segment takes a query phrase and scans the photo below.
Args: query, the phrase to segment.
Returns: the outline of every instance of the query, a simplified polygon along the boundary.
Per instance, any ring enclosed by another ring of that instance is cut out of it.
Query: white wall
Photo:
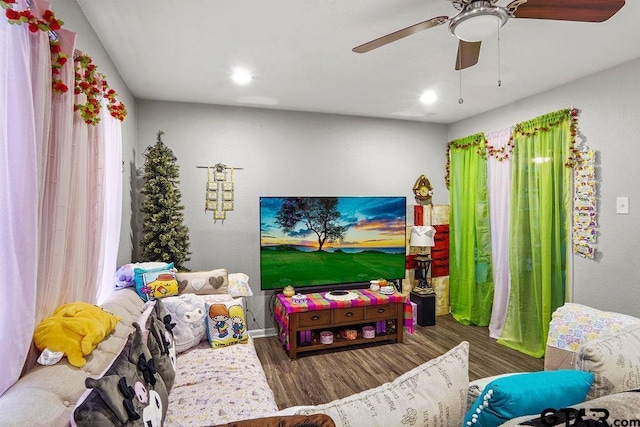
[[[346,195],[398,195],[407,197],[408,204],[415,204],[412,188],[418,176],[425,173],[434,187],[434,203],[448,204],[448,194],[444,186],[446,139],[446,129],[444,125],[319,114],[139,100],[138,105],[138,152],[155,143],[158,130],[164,130],[163,141],[176,155],[180,169],[180,185],[186,225],[190,228],[191,258],[186,267],[197,270],[225,267],[231,272],[244,272],[249,275],[255,296],[249,299],[248,304],[262,329],[272,327],[269,311],[270,293],[260,292],[259,245],[259,196],[288,195],[335,196]],[[235,210],[227,213],[227,221],[214,223],[212,213],[204,211],[206,171],[195,166],[209,166],[218,163],[244,168],[234,172],[235,194]],[[138,168],[145,163],[141,155],[137,157]],[[259,328],[252,322],[248,322],[251,329]]]
[[[449,127],[449,139],[454,139],[481,131],[497,130],[546,113],[573,106],[580,110],[579,131],[588,147],[596,151],[598,163],[597,176],[599,183],[599,216],[598,255],[596,260],[588,260],[574,255],[574,302],[581,303],[605,310],[611,310],[640,316],[640,168],[637,164],[640,159],[640,60],[635,60],[510,105],[454,124]],[[630,200],[630,215],[615,214],[616,196],[628,196]]]
[[[118,99],[124,103],[128,114],[122,125],[122,137],[123,141],[122,148],[124,165],[123,180],[122,220],[119,251],[117,259],[119,265],[130,262],[132,251],[131,223],[132,219],[131,176],[132,167],[134,163],[137,135],[136,101],[123,80],[76,1],[62,0],[50,0],[51,8],[57,18],[64,22],[63,28],[77,33],[76,42],[76,48],[91,57],[99,72],[105,75],[109,86],[118,93]]]

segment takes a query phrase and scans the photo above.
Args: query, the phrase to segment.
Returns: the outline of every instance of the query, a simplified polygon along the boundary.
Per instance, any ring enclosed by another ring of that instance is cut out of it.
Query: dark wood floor
[[[466,326],[459,324],[450,315],[436,317],[436,326],[416,327],[416,334],[404,334],[404,344],[374,344],[300,354],[297,360],[290,360],[276,337],[261,338],[255,339],[255,346],[278,405],[280,409],[297,405],[312,405],[326,403],[391,381],[400,375],[421,364],[445,353],[462,341],[468,341],[470,345],[469,375],[471,381],[488,376],[511,372],[539,371],[543,369],[543,359],[536,359],[498,344],[490,338],[486,327]]]

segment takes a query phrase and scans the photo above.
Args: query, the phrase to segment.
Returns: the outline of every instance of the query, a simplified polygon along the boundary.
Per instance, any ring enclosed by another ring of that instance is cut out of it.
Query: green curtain
[[[449,142],[448,161],[448,176],[450,200],[450,299],[451,313],[459,323],[487,326],[490,320],[493,297],[493,282],[487,180],[486,140],[482,133]]]
[[[571,201],[572,169],[567,163],[572,157],[572,123],[570,110],[560,110],[517,125],[514,131],[514,149],[512,155],[512,176],[509,262],[511,274],[511,292],[504,327],[499,343],[535,357],[543,357],[551,313],[565,302],[567,254],[569,238],[569,228]]]

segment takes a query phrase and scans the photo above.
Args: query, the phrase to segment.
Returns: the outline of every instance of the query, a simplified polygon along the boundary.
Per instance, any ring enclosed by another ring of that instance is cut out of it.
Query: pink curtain
[[[489,328],[490,337],[498,339],[501,335],[508,305],[510,286],[509,257],[509,230],[511,177],[510,138],[513,131],[509,128],[490,133],[486,136],[489,149],[487,164],[489,201],[493,267],[494,295],[493,304]]]
[[[38,229],[38,177],[37,170],[38,136],[34,98],[44,96],[37,85],[37,71],[34,79],[32,64],[39,59],[31,56],[42,54],[40,34],[30,34],[26,28],[9,25],[6,19],[0,19],[0,201],[0,228],[4,232],[0,244],[0,270],[3,274],[3,295],[0,299],[0,349],[0,395],[16,381],[21,371],[30,344],[35,322],[33,315],[37,291]],[[25,8],[24,3],[17,3],[18,8]]]
[[[65,93],[57,93],[53,95],[51,131],[48,136],[49,150],[46,166],[43,206],[43,219],[40,237],[43,246],[40,251],[39,278],[48,285],[38,293],[36,311],[36,323],[49,316],[62,301],[70,302],[75,299],[74,280],[61,286],[64,282],[65,270],[72,267],[67,251],[69,217],[73,210],[71,203],[74,189],[72,185],[73,161],[73,110],[74,64],[70,59],[61,69],[59,79],[71,89]],[[57,32],[63,52],[72,58],[75,44],[75,33],[62,29]]]
[[[78,112],[74,112],[74,104],[85,102],[83,94],[74,95],[75,75],[73,59],[76,34],[62,28],[55,31],[63,51],[69,58],[56,77],[70,89],[64,93],[52,92],[52,61],[48,33],[43,31],[31,33],[25,25],[10,25],[4,17],[0,17],[0,201],[0,228],[4,233],[0,243],[0,267],[5,285],[0,303],[0,345],[0,396],[18,379],[21,372],[34,364],[38,354],[32,344],[33,331],[39,322],[50,315],[61,304],[76,301],[97,302],[99,297],[113,290],[113,278],[119,242],[122,192],[121,145],[120,122],[111,116],[101,95],[100,123],[88,125]],[[43,0],[32,0],[32,13],[37,17],[51,7]],[[26,10],[26,0],[20,0],[12,6],[15,11]]]

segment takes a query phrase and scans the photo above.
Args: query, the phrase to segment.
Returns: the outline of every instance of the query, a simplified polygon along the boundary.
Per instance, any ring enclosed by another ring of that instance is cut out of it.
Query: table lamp
[[[430,226],[413,226],[411,231],[410,242],[410,246],[418,248],[418,252],[415,259],[416,265],[416,276],[418,279],[418,284],[413,291],[420,294],[429,294],[434,293],[427,280],[427,274],[432,261],[430,254],[426,252],[426,248],[432,247],[435,245],[434,238],[436,231],[434,227]]]

